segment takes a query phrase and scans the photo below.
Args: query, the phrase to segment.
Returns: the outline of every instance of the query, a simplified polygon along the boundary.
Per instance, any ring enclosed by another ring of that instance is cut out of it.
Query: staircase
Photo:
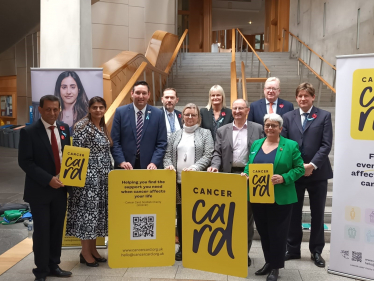
[[[230,71],[231,53],[187,53],[182,55],[182,65],[178,64],[178,70],[174,65],[173,72],[173,80],[169,75],[169,87],[173,87],[177,90],[179,98],[179,102],[176,108],[181,111],[184,105],[190,102],[194,103],[200,107],[207,106],[209,89],[214,85],[218,84],[222,86],[225,92],[226,102],[227,107],[231,107],[230,92]],[[300,83],[300,77],[297,70],[297,59],[289,59],[289,53],[268,53],[264,52],[259,54],[262,59],[271,72],[271,76],[277,76],[280,80],[280,97],[293,103],[296,109],[295,92],[296,88]],[[330,90],[323,86],[321,91],[320,108],[331,112],[332,116],[333,128],[335,123],[335,96]],[[328,228],[325,232],[325,238],[326,242],[330,242],[332,201],[332,180],[329,180],[327,197],[325,211],[325,223]],[[247,83],[247,91],[248,101],[252,102],[264,97],[263,92],[264,85],[260,83]],[[304,69],[302,82],[308,82],[314,85],[317,96],[318,92],[318,81],[313,74]],[[311,223],[308,193],[306,192],[303,211],[303,223]],[[242,52],[242,59],[240,59],[240,53],[236,53],[237,78],[241,77],[241,61],[245,61],[246,54]],[[251,62],[252,54],[248,53],[246,70],[246,77],[250,77],[251,69]],[[253,67],[253,77],[257,77],[258,71],[258,61],[255,56]],[[309,241],[310,231],[304,228],[303,241]],[[262,65],[260,65],[260,77],[266,77],[266,71]],[[334,145],[329,157],[333,167],[334,164],[333,153]],[[260,239],[256,230],[255,235],[255,239]],[[241,91],[239,86],[238,91],[238,96],[241,97]],[[318,97],[316,97],[315,104],[317,106]],[[159,101],[158,106],[163,105]]]

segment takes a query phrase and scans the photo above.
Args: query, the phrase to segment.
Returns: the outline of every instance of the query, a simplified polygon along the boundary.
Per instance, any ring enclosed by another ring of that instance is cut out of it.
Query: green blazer
[[[294,182],[304,175],[305,172],[303,160],[300,153],[298,143],[280,136],[280,140],[273,165],[274,170],[273,173],[281,175],[284,179],[284,183],[274,185],[275,201],[278,205],[292,204],[298,201]],[[252,145],[249,156],[249,160],[244,171],[247,175],[249,170],[248,165],[253,163],[253,161],[258,152],[261,148],[266,138],[256,140]]]

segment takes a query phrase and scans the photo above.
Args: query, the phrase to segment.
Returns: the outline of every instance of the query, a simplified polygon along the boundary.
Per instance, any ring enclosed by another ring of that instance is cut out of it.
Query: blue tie
[[[175,131],[175,127],[174,120],[175,122],[174,113],[170,113],[169,111],[168,116],[168,118],[170,126],[170,129],[173,134]]]
[[[302,125],[302,128],[304,132],[308,119],[308,117],[309,113],[303,113],[303,114],[305,117],[304,121]]]

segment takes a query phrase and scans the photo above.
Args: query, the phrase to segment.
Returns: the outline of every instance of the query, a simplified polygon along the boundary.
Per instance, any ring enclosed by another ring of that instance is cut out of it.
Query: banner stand
[[[373,281],[374,279],[370,279],[362,277],[361,277],[354,275],[344,273],[328,269],[327,272],[330,274],[332,274],[344,277],[351,278],[356,280]]]

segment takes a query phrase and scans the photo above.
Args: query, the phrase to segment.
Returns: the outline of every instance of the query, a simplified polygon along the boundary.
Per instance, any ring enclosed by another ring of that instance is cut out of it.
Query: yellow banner
[[[166,170],[114,170],[109,173],[109,237],[110,241],[108,249],[108,253],[109,267],[114,268],[137,267],[166,266],[170,266],[174,264],[175,260],[175,224],[176,208],[175,204],[176,200],[176,175],[174,171]]]
[[[182,251],[184,267],[241,277],[247,277],[248,269],[247,204],[247,191],[246,178],[236,174],[215,173],[201,172],[182,172],[182,213],[183,251]]]
[[[61,182],[65,185],[79,187],[84,187],[85,184],[88,165],[90,150],[91,149],[72,146],[65,145],[62,160],[62,164],[60,172],[60,177]]]
[[[273,174],[273,164],[249,164],[249,199],[251,203],[274,203],[275,201],[274,190],[274,186],[271,181]]]

